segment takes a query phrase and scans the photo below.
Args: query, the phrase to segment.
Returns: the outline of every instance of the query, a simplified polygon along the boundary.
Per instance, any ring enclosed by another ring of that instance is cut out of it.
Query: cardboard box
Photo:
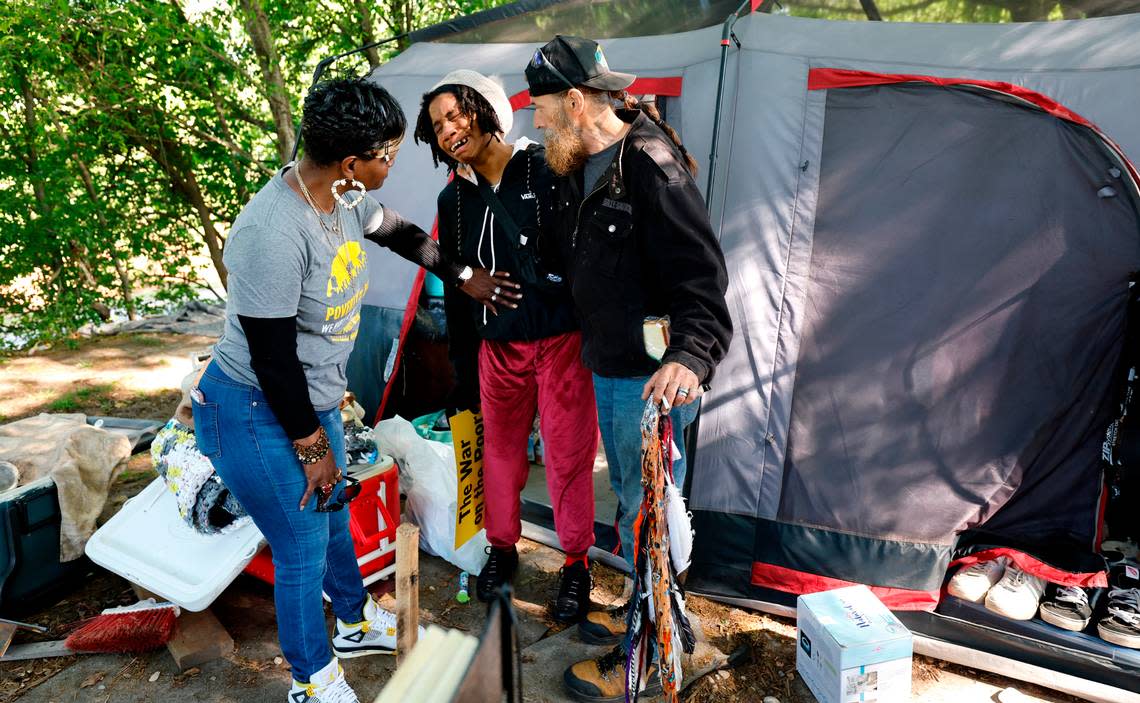
[[[820,703],[902,703],[910,700],[911,680],[912,638],[905,626],[863,585],[799,596],[797,603],[797,670]]]

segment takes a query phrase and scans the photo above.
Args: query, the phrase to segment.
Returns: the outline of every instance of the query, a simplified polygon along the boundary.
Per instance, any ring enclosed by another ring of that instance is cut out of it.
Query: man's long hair
[[[674,128],[662,119],[655,103],[642,101],[624,90],[607,92],[580,86],[579,90],[594,99],[604,101],[608,100],[618,104],[627,109],[636,109],[641,111],[671,139],[680,152],[691,175],[696,176],[698,169],[698,164],[682,143],[679,136]]]

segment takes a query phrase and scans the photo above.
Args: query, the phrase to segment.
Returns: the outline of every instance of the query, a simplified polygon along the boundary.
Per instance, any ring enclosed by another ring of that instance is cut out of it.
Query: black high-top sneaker
[[[557,622],[568,623],[580,621],[586,614],[590,607],[591,576],[588,565],[580,560],[561,568],[558,593],[551,610],[551,615]]]
[[[479,600],[486,602],[491,599],[500,586],[511,581],[517,569],[518,563],[518,552],[514,546],[506,549],[488,546],[485,552],[490,556],[477,577],[476,594]]]

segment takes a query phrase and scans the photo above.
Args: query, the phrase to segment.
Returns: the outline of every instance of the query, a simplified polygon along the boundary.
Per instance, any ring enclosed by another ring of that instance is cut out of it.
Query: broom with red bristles
[[[83,622],[65,640],[66,648],[76,652],[105,653],[143,653],[163,646],[169,642],[175,631],[178,617],[180,613],[178,606],[164,602],[156,602],[152,597],[132,605],[103,610],[101,614]]]

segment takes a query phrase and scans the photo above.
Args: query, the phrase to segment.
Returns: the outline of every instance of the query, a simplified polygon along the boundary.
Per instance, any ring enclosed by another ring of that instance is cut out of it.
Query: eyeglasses
[[[544,54],[541,49],[537,49],[532,57],[531,65],[537,69],[546,68],[571,89],[577,87],[560,72],[557,68]]]
[[[377,148],[365,154],[370,158],[379,158],[390,165],[395,159],[403,140],[403,135],[395,139],[384,142]]]
[[[346,505],[359,496],[361,489],[360,481],[350,476],[344,476],[345,484],[341,492],[342,494],[340,499],[330,503],[329,501],[332,496],[335,489],[330,490],[327,494],[319,490],[317,492],[317,501],[316,512],[335,512],[343,509]]]

